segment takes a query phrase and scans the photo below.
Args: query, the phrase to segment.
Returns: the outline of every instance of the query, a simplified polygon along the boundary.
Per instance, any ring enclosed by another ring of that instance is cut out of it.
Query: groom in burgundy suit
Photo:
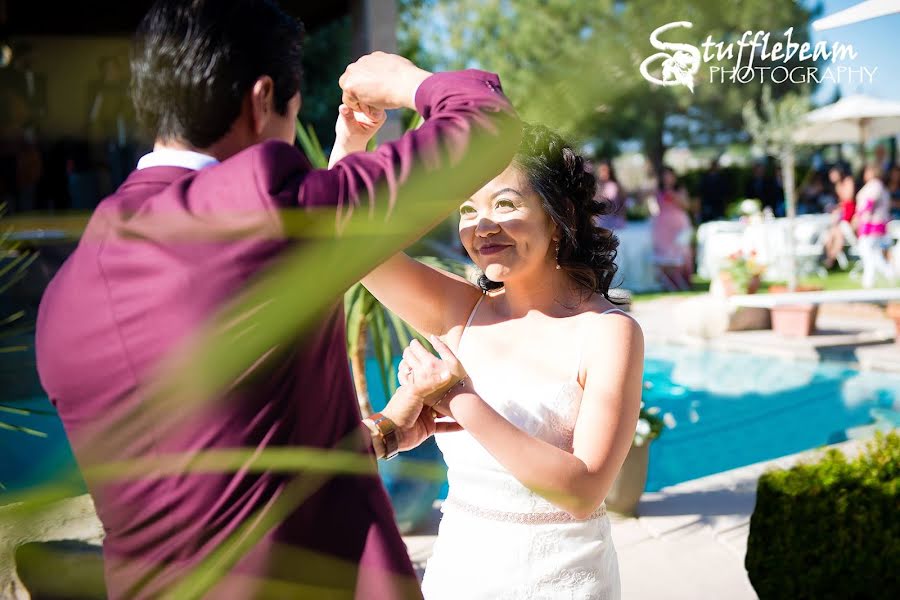
[[[318,215],[330,210],[335,239],[350,225],[370,220],[369,235],[390,224],[383,216],[414,207],[422,220],[420,235],[510,162],[521,128],[494,75],[474,70],[431,75],[398,56],[375,53],[350,65],[341,80],[345,103],[363,112],[408,106],[425,116],[425,125],[373,153],[353,153],[329,170],[315,170],[292,144],[300,97],[301,28],[269,0],[160,0],[141,22],[132,61],[134,99],[139,116],[156,135],[156,145],[117,191],[99,204],[78,246],[46,290],[39,312],[36,344],[40,377],[64,424],[106,531],[104,553],[110,598],[159,597],[169,593],[216,598],[348,597],[380,599],[419,597],[419,590],[387,497],[374,468],[362,475],[233,468],[229,471],[186,469],[192,455],[236,448],[259,452],[285,447],[350,450],[360,456],[383,456],[418,444],[435,429],[420,400],[399,391],[379,418],[362,425],[347,364],[342,306],[338,297],[316,325],[259,357],[257,364],[220,394],[164,426],[152,419],[148,388],[161,368],[204,324],[274,261],[309,241],[294,226],[289,237],[283,214]],[[156,459],[159,470],[115,481],[94,476],[98,463]],[[215,583],[186,590],[184,576],[199,564],[218,566]],[[437,185],[425,196],[410,197],[407,184],[418,174],[459,185]],[[490,151],[472,159],[472,143],[483,141]],[[248,548],[228,544],[253,539]],[[396,239],[395,251],[412,239]],[[297,282],[315,290],[315,280]]]

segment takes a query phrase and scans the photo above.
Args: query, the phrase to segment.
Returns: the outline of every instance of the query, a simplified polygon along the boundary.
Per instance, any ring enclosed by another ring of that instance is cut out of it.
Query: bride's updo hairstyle
[[[556,225],[560,234],[558,265],[584,290],[600,294],[609,301],[609,290],[617,268],[614,262],[619,241],[611,230],[598,226],[596,217],[612,212],[613,206],[607,199],[598,199],[596,178],[586,161],[559,135],[543,125],[525,124],[519,150],[513,158],[513,165],[524,174],[531,188],[541,199],[543,209]],[[503,288],[502,282],[492,281],[482,274],[477,282],[484,291]]]

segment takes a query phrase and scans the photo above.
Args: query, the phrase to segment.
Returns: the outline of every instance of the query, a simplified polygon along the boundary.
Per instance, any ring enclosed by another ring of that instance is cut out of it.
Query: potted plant
[[[637,506],[646,486],[649,463],[649,448],[652,441],[660,436],[665,426],[664,418],[659,416],[659,407],[646,408],[643,401],[631,448],[605,501],[608,509],[618,513],[631,516],[635,516]]]
[[[741,251],[737,251],[729,256],[718,272],[716,279],[713,283],[713,292],[726,297],[738,294],[752,294],[758,291],[765,268],[757,259],[755,250],[747,254]]]
[[[389,311],[360,283],[355,283],[344,295],[347,347],[353,380],[361,415],[365,417],[382,408],[397,389],[396,366],[400,352],[414,337],[430,350],[430,343],[394,314]],[[379,461],[379,473],[391,499],[399,529],[404,535],[415,529],[430,513],[444,482],[441,478],[412,478],[402,473],[410,461],[442,465],[441,455],[432,437],[416,448],[406,452],[391,461]],[[296,126],[297,141],[314,167],[327,169],[328,159],[312,127],[298,122]],[[430,257],[419,257],[423,262],[461,274],[466,268],[461,262]],[[413,129],[422,121],[418,115],[408,128]],[[368,150],[374,150],[374,139],[369,142]]]
[[[775,306],[771,308],[772,331],[787,337],[806,337],[811,335],[815,332],[818,309],[818,304],[810,303],[808,304],[798,304]],[[795,292],[808,292],[821,291],[824,287],[816,285],[801,285],[796,285]],[[786,293],[790,291],[788,286],[782,285],[773,285],[768,288],[769,293]]]

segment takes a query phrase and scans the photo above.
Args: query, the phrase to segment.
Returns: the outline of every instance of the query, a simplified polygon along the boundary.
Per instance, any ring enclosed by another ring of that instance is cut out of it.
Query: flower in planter
[[[644,402],[642,402],[639,418],[636,427],[636,431],[634,436],[633,445],[639,447],[650,441],[659,437],[666,426],[665,417],[659,417],[659,407],[654,407],[646,408]],[[666,416],[672,416],[668,412]]]
[[[732,293],[753,293],[758,289],[761,277],[765,271],[765,266],[757,260],[755,250],[747,254],[738,250],[730,255],[720,269],[719,274],[729,280]]]

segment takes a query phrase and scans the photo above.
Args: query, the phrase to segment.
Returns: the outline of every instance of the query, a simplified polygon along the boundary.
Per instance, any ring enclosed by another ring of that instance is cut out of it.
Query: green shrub
[[[764,474],[759,480],[755,509],[751,519],[746,564],[751,583],[762,600],[781,598],[796,600],[900,598],[900,506],[897,501],[900,484],[900,435],[893,432],[887,435],[878,434],[859,457],[849,461],[839,451],[832,449],[819,462]]]

